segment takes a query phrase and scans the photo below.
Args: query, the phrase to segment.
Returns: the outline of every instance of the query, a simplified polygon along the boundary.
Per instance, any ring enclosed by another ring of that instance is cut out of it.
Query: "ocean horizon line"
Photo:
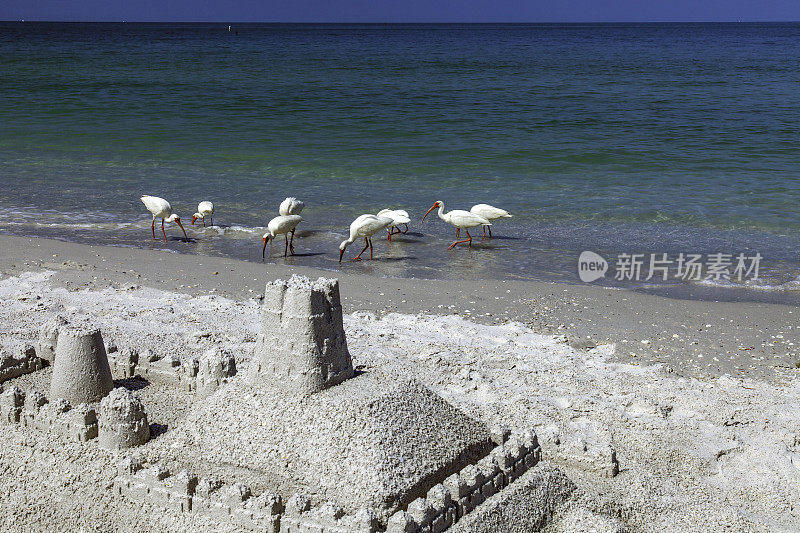
[[[649,20],[635,21],[484,21],[331,21],[236,21],[214,20],[50,20],[28,19],[0,19],[1,24],[14,23],[82,24],[210,24],[231,25],[235,24],[244,25],[334,25],[345,26],[352,25],[397,26],[420,25],[442,26],[453,25],[487,26],[498,25],[512,25],[523,26],[538,25],[557,26],[572,25],[576,26],[587,25],[702,25],[711,24],[728,25],[751,24],[798,24],[800,20],[713,20],[693,21],[689,20],[653,21]]]

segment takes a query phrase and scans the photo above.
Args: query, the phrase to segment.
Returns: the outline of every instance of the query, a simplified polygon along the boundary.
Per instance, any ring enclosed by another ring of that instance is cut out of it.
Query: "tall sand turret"
[[[306,395],[313,394],[338,384],[353,376],[352,360],[347,347],[343,324],[338,280],[321,278],[312,281],[305,277],[293,276],[289,281],[280,280],[266,284],[261,329],[250,371],[250,380],[265,383],[291,393]]]
[[[112,390],[113,382],[110,368],[100,329],[79,325],[66,325],[59,329],[53,367],[50,395],[53,399],[62,398],[74,404],[98,402]]]

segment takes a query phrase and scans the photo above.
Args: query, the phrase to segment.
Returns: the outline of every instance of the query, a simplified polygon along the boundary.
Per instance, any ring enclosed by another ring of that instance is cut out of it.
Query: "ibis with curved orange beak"
[[[193,225],[197,219],[202,219],[203,227],[206,227],[206,223],[205,218],[209,217],[210,221],[209,225],[213,226],[213,222],[214,206],[212,202],[208,201],[203,201],[198,204],[198,208],[197,212],[193,215],[191,224]]]
[[[388,217],[378,216],[370,214],[363,214],[354,220],[350,226],[350,233],[349,238],[343,241],[339,247],[340,251],[339,262],[341,263],[344,252],[348,245],[354,242],[358,238],[363,237],[365,242],[365,247],[352,261],[360,261],[364,251],[370,248],[370,261],[373,257],[373,251],[371,237],[378,232],[388,228],[394,224],[394,219]]]
[[[428,214],[438,207],[438,217],[448,223],[457,228],[457,230],[464,229],[468,238],[452,243],[447,249],[451,249],[459,243],[468,243],[468,247],[471,248],[472,237],[467,229],[479,226],[490,226],[491,222],[484,217],[464,210],[452,210],[446,213],[444,211],[444,203],[441,201],[436,201],[431,208],[427,211],[422,220],[423,223]]]
[[[268,231],[263,236],[262,260],[265,256],[266,245],[270,238],[274,239],[277,235],[284,234],[286,242],[284,256],[285,258],[290,250],[294,256],[294,249],[293,245],[294,231],[297,226],[303,219],[298,215],[280,215],[270,220],[267,227]],[[287,234],[292,233],[291,243]]]
[[[188,238],[178,215],[172,213],[172,209],[170,203],[166,200],[162,198],[153,196],[143,195],[140,199],[151,214],[153,218],[151,228],[154,240],[156,239],[155,234],[155,221],[157,217],[162,219],[161,225],[164,242],[167,242],[164,226],[164,222],[175,222],[183,231],[186,243]]]

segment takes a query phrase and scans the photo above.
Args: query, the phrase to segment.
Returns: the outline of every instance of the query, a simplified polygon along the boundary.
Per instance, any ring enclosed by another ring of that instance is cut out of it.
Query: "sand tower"
[[[54,361],[56,347],[59,329],[68,324],[68,321],[61,315],[55,315],[46,321],[40,330],[37,349],[37,355],[42,359],[47,361],[52,365]]]
[[[50,394],[51,398],[62,398],[74,404],[98,402],[112,390],[113,382],[110,367],[100,330],[86,326],[68,325],[59,329],[54,362]]]
[[[338,384],[353,376],[352,362],[347,346],[343,325],[338,280],[321,278],[314,281],[295,275],[289,281],[277,280],[266,285],[261,328],[250,372],[250,380],[272,385],[285,391],[306,395],[313,394]]]
[[[144,407],[140,400],[125,388],[116,388],[101,401],[99,427],[99,444],[108,449],[122,449],[140,445],[146,443],[150,438],[150,434],[148,422]]]

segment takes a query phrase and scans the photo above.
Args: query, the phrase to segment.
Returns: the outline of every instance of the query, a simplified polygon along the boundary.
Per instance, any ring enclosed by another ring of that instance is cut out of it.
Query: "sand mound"
[[[284,494],[299,491],[319,500],[333,500],[351,511],[367,505],[385,514],[424,494],[429,487],[484,455],[493,447],[487,427],[450,405],[418,382],[375,372],[359,376],[310,397],[290,396],[266,387],[253,387],[240,378],[211,396],[190,414],[181,428],[166,436],[165,446],[179,452],[173,455],[172,460],[196,466],[199,460],[214,472],[214,463],[247,470],[263,483]]]

